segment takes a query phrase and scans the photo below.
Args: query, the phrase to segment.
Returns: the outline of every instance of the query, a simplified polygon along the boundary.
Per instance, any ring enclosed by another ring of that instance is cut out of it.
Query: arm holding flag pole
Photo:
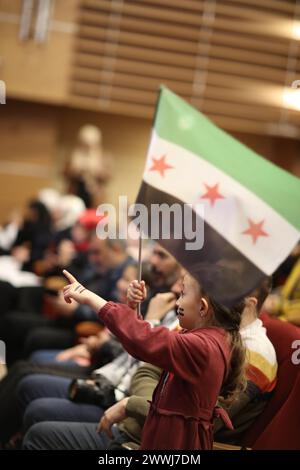
[[[197,371],[207,366],[207,351],[205,335],[188,334],[184,335],[170,330],[163,326],[153,328],[150,322],[138,318],[134,311],[130,306],[107,301],[84,287],[68,271],[64,270],[64,274],[70,283],[63,290],[65,301],[70,303],[74,300],[80,304],[88,305],[97,312],[99,317],[111,332],[116,335],[128,353],[140,360],[154,364],[161,368],[174,373],[188,381],[198,377]],[[133,281],[132,299],[136,298],[136,303],[141,303],[145,290],[144,282]]]

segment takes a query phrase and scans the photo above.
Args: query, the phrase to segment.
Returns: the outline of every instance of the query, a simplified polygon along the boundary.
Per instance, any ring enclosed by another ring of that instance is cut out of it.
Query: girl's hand
[[[71,303],[72,299],[81,304],[86,304],[90,306],[90,307],[97,312],[107,303],[105,299],[102,298],[96,294],[90,291],[80,284],[72,274],[65,270],[63,270],[63,273],[70,283],[70,284],[66,286],[63,290],[64,299],[67,303]]]
[[[112,425],[118,423],[122,421],[126,418],[126,408],[129,398],[130,397],[126,397],[112,406],[106,410],[104,414],[101,418],[98,424],[97,429],[98,434],[103,431],[107,433],[110,438],[113,438],[112,431],[111,432]]]
[[[127,305],[133,309],[136,309],[138,304],[142,302],[147,296],[147,292],[144,281],[138,282],[137,280],[133,280],[129,285],[127,292]]]
[[[164,293],[159,293],[154,296],[151,300],[145,317],[146,320],[160,320],[171,310],[175,308],[176,302],[176,296],[171,292]]]
[[[89,291],[78,282],[75,277],[66,270],[63,270],[63,273],[69,282],[70,284],[64,287],[63,289],[63,293],[64,299],[67,303],[71,303],[72,299],[79,303],[79,304],[83,304],[88,302],[89,297],[88,295]]]

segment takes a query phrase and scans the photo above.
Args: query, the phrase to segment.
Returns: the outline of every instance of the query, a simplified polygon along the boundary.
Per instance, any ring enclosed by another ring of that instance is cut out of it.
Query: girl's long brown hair
[[[206,294],[206,289],[204,289],[202,279],[205,279],[204,285],[210,292],[219,291],[223,289],[234,289],[234,282],[231,284],[230,280],[236,277],[232,275],[234,270],[215,265],[209,265],[202,263],[193,268],[192,275],[199,285],[201,296],[205,297],[208,302],[209,308],[211,312],[211,318],[210,325],[219,327],[228,332],[231,348],[231,355],[226,376],[225,376],[220,393],[219,401],[226,406],[230,405],[246,387],[245,365],[246,353],[239,330],[241,321],[241,316],[243,312],[245,305],[244,301],[232,308],[228,308],[217,302],[210,296]]]
[[[241,302],[237,305],[230,309],[227,308],[210,299],[208,299],[213,310],[213,314],[212,318],[215,325],[223,328],[231,334],[231,346],[232,350],[230,363],[228,372],[222,385],[221,394],[219,401],[225,405],[230,405],[246,387],[246,377],[245,373],[246,363],[246,351],[239,332],[242,313],[245,307],[245,300]],[[272,281],[271,277],[264,277],[260,283],[248,296],[257,298],[256,312],[258,313],[271,289],[271,285]]]
[[[229,309],[215,302],[211,299],[208,299],[213,311],[212,316],[212,325],[222,328],[230,334],[231,346],[231,355],[227,373],[223,382],[220,394],[219,401],[226,406],[230,405],[246,387],[245,365],[246,355],[246,351],[239,331],[242,313],[244,308],[244,301],[236,307]]]

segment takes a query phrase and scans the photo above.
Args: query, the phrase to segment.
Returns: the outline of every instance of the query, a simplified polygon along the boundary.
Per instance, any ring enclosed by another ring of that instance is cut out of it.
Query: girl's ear
[[[258,298],[251,296],[253,297],[247,297],[245,300],[245,305],[249,307],[256,308],[258,300],[256,299]]]
[[[203,317],[207,315],[209,307],[208,304],[207,300],[203,297],[201,297],[200,314],[201,317]]]

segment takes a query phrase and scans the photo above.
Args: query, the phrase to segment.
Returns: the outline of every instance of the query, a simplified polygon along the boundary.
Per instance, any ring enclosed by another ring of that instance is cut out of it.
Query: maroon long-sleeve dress
[[[99,311],[99,316],[113,334],[117,336],[124,347],[131,355],[141,360],[151,363],[164,369],[160,380],[154,392],[149,413],[144,426],[141,445],[141,449],[184,449],[211,449],[213,440],[212,435],[212,424],[216,402],[226,373],[230,354],[230,350],[225,331],[220,328],[211,327],[182,332],[173,332],[164,327],[152,328],[148,322],[138,319],[136,313],[126,305],[109,302]]]

